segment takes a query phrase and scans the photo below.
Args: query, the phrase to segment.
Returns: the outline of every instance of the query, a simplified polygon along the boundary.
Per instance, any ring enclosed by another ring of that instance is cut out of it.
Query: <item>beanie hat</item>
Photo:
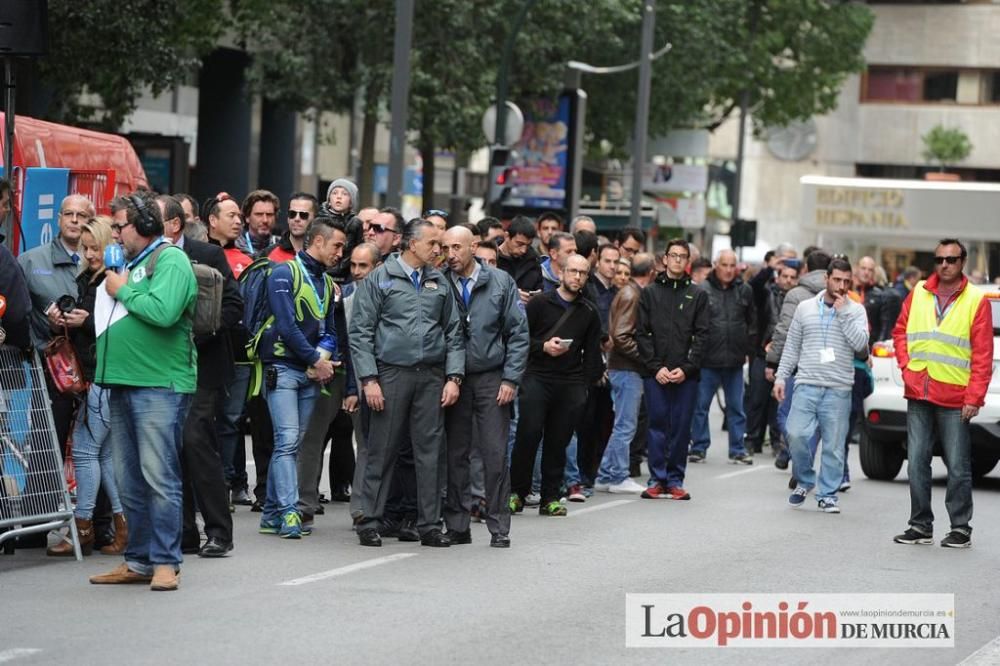
[[[348,193],[351,199],[351,205],[349,210],[354,210],[358,203],[358,187],[354,182],[346,178],[338,178],[331,183],[327,191],[326,200],[328,203],[333,189],[339,187],[344,188]]]

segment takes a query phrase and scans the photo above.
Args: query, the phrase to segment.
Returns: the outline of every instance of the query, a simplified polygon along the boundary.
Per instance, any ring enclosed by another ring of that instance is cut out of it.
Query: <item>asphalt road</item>
[[[513,518],[511,550],[490,549],[485,525],[473,524],[473,544],[437,550],[390,540],[380,549],[358,547],[344,504],[330,504],[312,536],[296,542],[256,534],[258,515],[241,506],[236,515],[236,550],[225,560],[187,559],[178,593],[152,593],[144,586],[90,586],[86,577],[116,566],[118,559],[96,554],[81,562],[52,560],[39,551],[22,550],[0,558],[0,664],[332,663],[360,664],[521,663],[581,665],[638,662],[756,664],[956,664],[979,650],[972,663],[1000,663],[1000,644],[989,645],[1000,633],[1000,602],[996,582],[1000,549],[1000,474],[994,473],[977,485],[974,544],[969,550],[894,545],[890,538],[905,528],[910,503],[904,474],[895,483],[864,480],[853,448],[854,487],[841,497],[842,515],[819,514],[812,499],[803,511],[787,508],[786,474],[775,469],[767,452],[751,467],[728,465],[723,435],[716,430],[706,464],[688,466],[689,502],[641,500],[633,496],[599,494],[583,504],[570,504],[567,518],[545,518],[530,510]],[[801,593],[943,592],[956,594],[956,639],[954,649],[626,649],[625,644],[625,594],[637,592],[736,593]],[[939,466],[933,497],[940,538],[945,533],[943,466]]]

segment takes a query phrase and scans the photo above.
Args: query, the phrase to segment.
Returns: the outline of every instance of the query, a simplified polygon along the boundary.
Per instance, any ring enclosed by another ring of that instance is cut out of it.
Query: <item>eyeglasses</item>
[[[683,261],[688,259],[690,255],[689,254],[667,253],[667,258],[677,261]]]
[[[288,210],[288,219],[293,220],[297,218],[304,220],[308,219],[311,214],[307,211],[302,211]]]
[[[425,212],[423,217],[426,218],[433,216],[443,217],[446,221],[449,216],[448,212],[438,209],[430,209]]]
[[[950,265],[953,265],[957,263],[961,260],[961,256],[934,256],[934,262],[936,265],[940,265],[946,262]]]
[[[123,229],[133,224],[132,222],[127,222],[124,224],[114,224],[110,225],[111,229],[116,233],[120,234]]]
[[[572,269],[568,268],[563,271],[568,275],[577,275],[581,276],[588,275],[589,271],[581,269]]]
[[[374,230],[376,234],[381,234],[385,232],[397,233],[395,229],[386,227],[382,225],[374,223],[369,223],[368,228]]]

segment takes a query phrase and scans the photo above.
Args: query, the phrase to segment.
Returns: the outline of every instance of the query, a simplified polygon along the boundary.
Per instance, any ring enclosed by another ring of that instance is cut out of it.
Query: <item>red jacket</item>
[[[892,333],[896,360],[902,372],[905,398],[923,400],[948,408],[960,408],[966,405],[983,406],[992,375],[993,355],[993,327],[989,299],[983,299],[975,315],[970,333],[970,341],[972,353],[969,383],[966,387],[939,382],[929,377],[926,370],[918,372],[908,370],[909,357],[906,332],[913,294],[912,290],[904,301],[901,312]],[[938,277],[935,273],[922,285],[925,289],[937,295]],[[964,276],[959,293],[967,287],[969,281]]]

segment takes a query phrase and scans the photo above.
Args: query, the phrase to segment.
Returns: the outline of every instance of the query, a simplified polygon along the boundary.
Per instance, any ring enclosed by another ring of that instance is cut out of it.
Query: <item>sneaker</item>
[[[818,507],[819,511],[827,513],[839,513],[841,512],[838,501],[834,498],[823,498],[818,501]]]
[[[704,452],[693,451],[689,453],[688,462],[695,463],[703,463],[706,457]]]
[[[903,533],[894,537],[893,540],[895,543],[907,545],[933,545],[934,541],[931,535],[927,535],[916,530],[910,527]]]
[[[525,505],[524,501],[518,494],[512,493],[509,499],[508,505],[511,514],[515,514],[522,513]]]
[[[251,506],[254,501],[246,488],[240,488],[242,489],[232,491],[232,503],[241,506]]]
[[[591,498],[594,493],[594,487],[585,485],[583,487],[583,493],[586,498]]]
[[[802,506],[810,490],[802,486],[796,486],[796,487],[788,499],[788,504],[794,508],[798,508]]]
[[[579,484],[575,484],[569,488],[566,496],[569,501],[578,502],[584,502],[587,500],[583,490],[583,486]]]
[[[753,465],[753,457],[748,453],[743,453],[732,456],[730,456],[729,459],[730,464],[738,464]]]
[[[278,534],[282,526],[282,521],[280,517],[275,517],[269,518],[265,516],[261,518],[258,531],[261,534]]]
[[[955,548],[967,548],[971,547],[971,536],[962,532],[956,530],[952,530],[941,540],[940,544],[942,547]]]
[[[593,485],[593,490],[599,492],[609,492],[609,488],[611,484],[598,482],[595,482],[594,487]]]
[[[681,487],[668,487],[666,490],[666,499],[677,500],[690,500],[691,498],[690,494]]]
[[[630,478],[627,478],[620,483],[614,484],[607,486],[607,492],[614,494],[636,494],[641,493],[646,490],[643,486],[637,483]]]
[[[524,506],[538,506],[541,502],[541,498],[540,493],[533,492],[524,497]]]
[[[845,492],[849,490],[852,486],[852,485],[849,479],[844,479],[838,488],[838,492]]]
[[[282,516],[280,529],[278,532],[279,538],[290,539],[299,539],[302,535],[302,521],[300,516],[297,511],[292,510],[287,512]]]
[[[567,508],[557,501],[553,501],[546,504],[540,504],[539,509],[539,516],[567,516]]]
[[[311,535],[313,529],[314,521],[314,515],[303,512],[301,516],[301,523],[300,527],[302,536],[307,536]]]

